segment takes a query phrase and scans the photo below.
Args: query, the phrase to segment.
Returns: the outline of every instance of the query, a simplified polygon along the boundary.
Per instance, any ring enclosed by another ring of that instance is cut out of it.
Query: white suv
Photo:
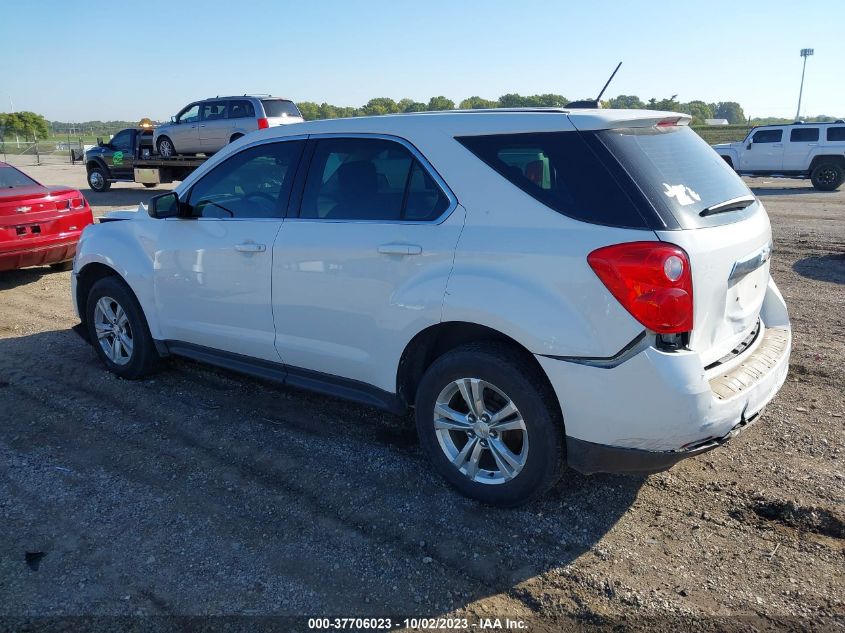
[[[83,234],[73,268],[73,296],[83,332],[109,369],[124,378],[144,377],[166,355],[178,355],[403,413],[413,406],[420,439],[436,470],[464,493],[489,503],[514,506],[544,491],[560,477],[564,462],[582,472],[653,472],[721,444],[753,420],[785,380],[792,337],[786,307],[770,275],[771,232],[766,210],[734,173],[689,127],[686,115],[645,111],[548,109],[454,112],[318,121],[250,133],[213,157],[172,192],[153,198],[147,210],[113,212]]]
[[[826,191],[834,191],[845,181],[845,121],[840,120],[834,123],[797,123],[789,125],[772,125],[753,128],[742,142],[717,144],[713,146],[718,154],[740,174],[752,176],[776,176],[798,178],[810,178],[815,189]]]

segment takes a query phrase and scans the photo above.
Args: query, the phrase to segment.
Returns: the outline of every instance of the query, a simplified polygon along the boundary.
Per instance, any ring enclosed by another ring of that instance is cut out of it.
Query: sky
[[[367,0],[363,2],[262,0],[185,2],[149,0],[143,2],[8,0],[0,13],[0,111],[29,110],[59,121],[167,119],[190,101],[216,95],[258,93],[345,106],[359,106],[375,96],[424,100],[443,94],[456,102],[473,95],[494,99],[505,93],[560,93],[571,99],[594,97],[619,60],[623,65],[604,97],[628,94],[661,99],[677,94],[678,100],[739,101],[748,116],[795,116],[801,75],[800,48],[816,49],[807,66],[801,115],[827,114],[845,117],[845,0],[815,0],[807,11],[801,3],[769,0],[687,2],[602,0],[598,2],[486,0]]]

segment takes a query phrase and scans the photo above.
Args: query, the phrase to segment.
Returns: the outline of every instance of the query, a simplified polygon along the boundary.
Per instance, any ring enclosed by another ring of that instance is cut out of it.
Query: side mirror
[[[753,142],[749,142],[746,149],[749,150],[753,147],[752,146]]]
[[[175,116],[171,116],[170,118],[170,122],[173,123],[177,123],[176,117]]]
[[[104,145],[103,138],[101,137],[97,137],[96,141],[98,146],[101,147]]]
[[[170,192],[153,197],[150,201],[148,208],[148,213],[152,218],[159,219],[178,217],[180,209],[180,202],[176,192]]]

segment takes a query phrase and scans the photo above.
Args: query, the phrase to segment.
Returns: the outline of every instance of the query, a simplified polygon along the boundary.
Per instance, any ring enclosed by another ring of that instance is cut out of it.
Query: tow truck
[[[143,119],[137,127],[124,129],[115,134],[108,142],[98,137],[96,146],[86,151],[84,157],[88,183],[92,191],[98,193],[108,191],[113,182],[135,182],[150,188],[162,184],[183,180],[206,160],[206,156],[177,156],[165,158],[155,154],[153,144],[153,126],[149,119]]]

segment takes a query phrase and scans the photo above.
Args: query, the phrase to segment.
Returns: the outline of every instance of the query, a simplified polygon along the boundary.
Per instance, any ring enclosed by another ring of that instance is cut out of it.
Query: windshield
[[[732,199],[752,196],[750,190],[727,163],[697,134],[687,126],[647,127],[604,130],[597,135],[630,175],[660,214],[670,213],[682,228],[695,228],[735,222],[755,212],[758,205],[723,213],[701,216],[701,212]]]
[[[262,101],[266,117],[270,118],[285,117],[301,117],[301,114],[295,104],[289,101],[278,99],[266,99]]]
[[[0,167],[0,189],[4,189],[27,186],[38,185],[38,183],[16,169],[11,167]]]

